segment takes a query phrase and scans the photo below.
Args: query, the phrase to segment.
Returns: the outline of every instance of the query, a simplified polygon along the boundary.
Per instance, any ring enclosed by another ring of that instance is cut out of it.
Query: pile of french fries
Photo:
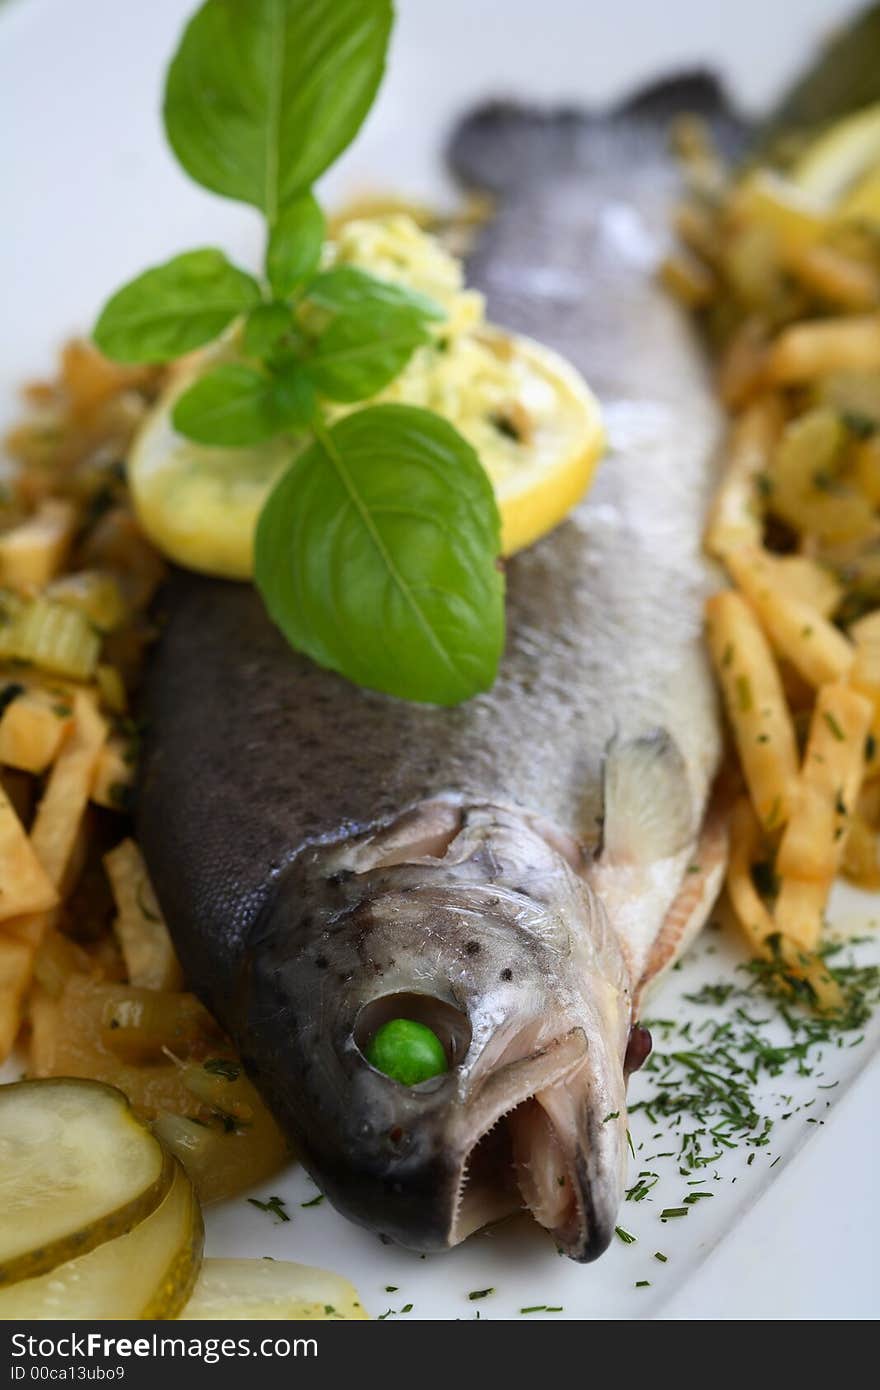
[[[21,1042],[28,1076],[86,1076],[118,1086],[184,1162],[203,1200],[234,1194],[275,1169],[286,1155],[282,1138],[211,1016],[183,986],[181,971],[137,845],[130,835],[129,809],[137,754],[137,731],[127,708],[152,631],[147,609],[165,570],[160,558],[144,538],[129,505],[121,466],[133,433],[160,386],[157,372],[111,365],[83,342],[65,347],[58,381],[28,388],[29,417],[6,441],[12,460],[0,501],[0,1062]]]
[[[706,549],[725,567],[731,586],[714,595],[706,605],[709,644],[738,758],[742,791],[732,811],[728,896],[737,920],[757,954],[781,942],[790,957],[807,963],[819,945],[831,886],[840,872],[865,888],[880,888],[878,836],[880,825],[880,223],[849,219],[809,204],[783,175],[755,168],[733,181],[700,126],[689,121],[677,132],[689,187],[675,221],[681,245],[663,268],[665,284],[698,314],[717,355],[719,391],[732,416],[722,477],[705,536]]]

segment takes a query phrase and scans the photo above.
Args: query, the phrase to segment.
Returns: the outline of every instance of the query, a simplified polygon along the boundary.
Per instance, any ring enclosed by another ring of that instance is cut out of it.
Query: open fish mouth
[[[525,1210],[552,1235],[558,1247],[578,1262],[597,1259],[611,1239],[624,1184],[626,1129],[624,1065],[614,1037],[608,1032],[576,1027],[537,1053],[496,1068],[465,1107],[462,1124],[474,1127],[462,1167],[448,1243],[455,1244],[486,1224],[518,1210]]]

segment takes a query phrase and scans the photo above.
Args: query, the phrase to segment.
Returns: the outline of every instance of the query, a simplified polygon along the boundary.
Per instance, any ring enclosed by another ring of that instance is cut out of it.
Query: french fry
[[[853,646],[842,633],[807,603],[779,591],[773,558],[757,547],[741,547],[725,556],[728,570],[756,613],[775,650],[790,662],[805,680],[815,687],[846,678],[853,663],[855,652]]]
[[[7,706],[0,719],[0,763],[24,771],[39,774],[44,773],[57,756],[63,742],[73,727],[73,707],[66,698],[38,686],[31,686],[23,689]]]
[[[765,360],[764,371],[767,382],[776,385],[793,385],[810,382],[837,371],[880,371],[880,314],[845,316],[823,320],[804,321],[783,329],[770,347]]]
[[[817,1007],[824,1011],[833,1011],[843,1006],[840,989],[820,957],[800,948],[797,943],[782,935],[776,914],[772,915],[755,888],[751,868],[758,858],[760,843],[760,830],[753,808],[746,797],[740,797],[732,809],[730,831],[730,852],[726,883],[728,901],[733,910],[733,916],[755,954],[770,959],[778,959],[792,976],[807,983],[813,991]]]
[[[718,371],[718,387],[722,401],[729,409],[738,410],[751,399],[766,389],[767,381],[767,331],[763,320],[756,317],[746,319],[733,335],[720,360]]]
[[[859,649],[875,644],[880,650],[880,609],[865,615],[849,625],[848,631],[850,636]]]
[[[870,732],[872,742],[866,752],[865,778],[875,776],[880,770],[880,612],[866,616],[850,626],[849,631],[855,643],[855,656],[850,675],[850,685],[860,694],[871,702],[873,711]]]
[[[91,791],[91,800],[102,807],[118,811],[127,809],[129,795],[134,783],[135,766],[131,753],[131,741],[117,736],[111,736],[102,748],[97,761]]]
[[[22,1022],[23,1004],[31,977],[33,950],[25,943],[3,933],[0,937],[0,1063],[7,1059],[15,1043]]]
[[[19,915],[40,912],[54,907],[58,901],[58,894],[41,863],[12,805],[4,792],[0,788],[0,922]]]
[[[759,545],[762,538],[761,504],[758,489],[759,480],[767,469],[784,423],[783,407],[778,396],[766,394],[756,400],[743,411],[733,426],[728,447],[727,466],[713,505],[705,538],[705,547],[709,554],[720,557],[741,544]]]
[[[754,810],[748,798],[740,797],[732,808],[730,828],[730,848],[726,883],[729,897],[738,923],[753,950],[758,954],[765,953],[767,939],[777,930],[769,911],[755,888],[751,872],[759,842],[760,830]]]
[[[0,584],[24,591],[34,591],[45,587],[58,573],[65,563],[77,527],[77,512],[73,504],[60,498],[46,498],[32,516],[0,537]]]
[[[787,263],[816,245],[826,233],[827,217],[823,210],[813,205],[797,186],[769,169],[758,168],[744,176],[737,184],[732,200],[731,211],[737,222],[759,226],[771,232],[782,259]]]
[[[33,848],[52,882],[63,893],[73,860],[82,821],[92,788],[98,758],[107,734],[106,724],[98,712],[92,697],[82,690],[73,697],[74,726],[51,771],[43,798],[38,808],[31,835]]]
[[[709,644],[752,802],[765,829],[780,828],[788,819],[798,771],[795,733],[775,660],[762,630],[746,601],[737,594],[726,590],[710,598],[706,606]]]
[[[700,307],[710,302],[716,290],[716,280],[713,272],[704,262],[683,250],[665,258],[660,269],[660,279],[665,288],[688,308],[692,309]]]
[[[822,932],[825,911],[831,888],[831,880],[783,878],[773,914],[775,927],[782,937],[802,951],[811,952],[815,950]]]
[[[786,267],[802,285],[811,291],[820,299],[837,308],[856,311],[873,309],[880,301],[880,281],[875,270],[867,263],[853,258],[828,245],[812,245],[784,258]]]
[[[182,984],[182,973],[140,852],[133,840],[127,839],[103,857],[103,862],[110,881],[118,912],[114,927],[125,960],[129,981],[135,986],[157,990],[179,990]]]
[[[880,856],[878,856],[878,833],[858,812],[852,816],[841,863],[841,872],[852,882],[862,888],[872,891],[880,890]]]
[[[840,865],[851,814],[855,809],[863,777],[865,743],[873,712],[870,702],[847,686],[832,683],[820,689],[811,723],[805,756],[792,813],[781,841],[777,858],[777,870],[784,882],[775,916],[781,930],[792,935],[782,924],[802,910],[811,932],[815,921],[811,895],[793,888],[786,894],[785,880],[823,884],[826,898],[831,882]],[[800,938],[802,945],[810,946],[813,940]]]

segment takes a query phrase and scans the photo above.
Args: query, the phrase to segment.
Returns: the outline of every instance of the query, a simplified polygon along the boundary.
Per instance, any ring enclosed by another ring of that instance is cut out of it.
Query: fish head
[[[597,1257],[609,1242],[624,1183],[626,1140],[624,1068],[633,1007],[625,962],[601,904],[579,871],[580,851],[516,810],[436,801],[422,805],[382,830],[315,849],[290,867],[250,944],[238,1033],[245,1058],[259,1039],[261,1081],[270,1103],[300,1141],[303,1159],[332,1201],[348,1216],[413,1249],[445,1249],[492,1221],[526,1207],[567,1253],[582,1261]],[[447,1071],[415,1085],[403,1085],[371,1066],[366,1051],[379,1026],[396,1017],[428,1024],[445,1048]]]

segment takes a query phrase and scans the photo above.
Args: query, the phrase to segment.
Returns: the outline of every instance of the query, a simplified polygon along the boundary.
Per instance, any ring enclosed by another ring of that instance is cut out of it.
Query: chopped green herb
[[[823,716],[828,727],[836,740],[841,741],[845,741],[846,736],[835,716],[830,710],[824,710]]]
[[[735,680],[735,688],[739,710],[743,713],[750,712],[753,708],[753,699],[751,683],[748,676],[744,675],[738,675]]]
[[[265,1202],[252,1198],[246,1198],[247,1202],[260,1210],[273,1215],[276,1219],[276,1223],[290,1222],[291,1218],[285,1209],[285,1200],[278,1196],[272,1196]]]
[[[655,1251],[653,1257],[654,1259],[662,1263],[668,1262],[668,1258],[663,1252]]]
[[[319,1193],[311,1199],[300,1204],[303,1209],[315,1207],[324,1202],[324,1194]]]
[[[471,1291],[468,1295],[468,1300],[473,1301],[480,1300],[496,1292],[493,1286],[485,1289]]]
[[[628,1245],[637,1242],[637,1237],[633,1235],[620,1226],[615,1226],[615,1232],[622,1243]]]

